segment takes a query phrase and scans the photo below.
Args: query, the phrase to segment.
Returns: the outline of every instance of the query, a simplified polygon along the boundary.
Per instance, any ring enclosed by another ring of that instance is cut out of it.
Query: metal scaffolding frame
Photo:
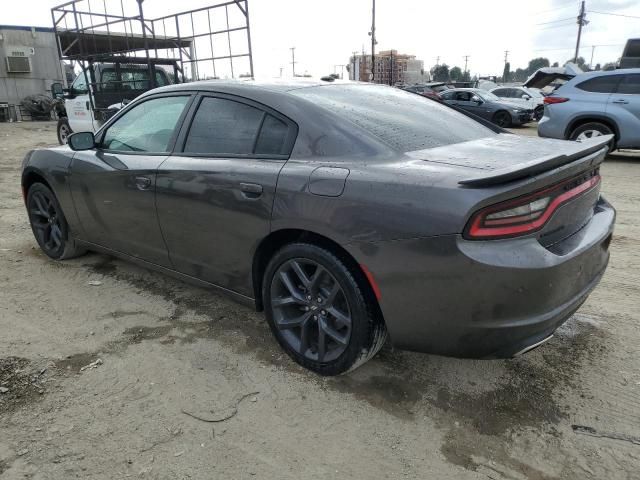
[[[154,89],[156,80],[153,71],[160,66],[173,67],[173,79],[175,83],[221,77],[254,77],[250,29],[248,0],[231,0],[217,4],[151,19],[145,18],[143,6],[144,0],[72,0],[50,9],[61,61],[78,62],[94,89],[100,85],[95,80],[92,65],[99,63],[134,63],[148,67],[150,87]]]

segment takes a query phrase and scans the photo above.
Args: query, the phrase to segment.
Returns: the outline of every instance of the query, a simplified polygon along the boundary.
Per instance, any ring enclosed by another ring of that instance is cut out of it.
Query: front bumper
[[[558,245],[548,249],[542,246],[535,237],[493,241],[469,241],[458,235],[394,241],[359,247],[352,252],[372,273],[381,291],[380,305],[393,344],[398,348],[451,356],[477,358],[509,357],[548,337],[577,310],[600,280],[609,260],[608,248],[615,219],[615,210],[601,198],[591,220],[580,230],[565,240],[570,247],[563,249]]]

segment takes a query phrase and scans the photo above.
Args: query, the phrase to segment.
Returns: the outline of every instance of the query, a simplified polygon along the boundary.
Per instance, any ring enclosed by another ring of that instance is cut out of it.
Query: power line
[[[629,18],[634,19],[640,19],[640,16],[628,15],[624,14],[620,14],[604,12],[595,11],[589,10],[588,13],[592,13],[596,14],[613,16]]]
[[[552,21],[538,23],[535,25],[543,25],[557,23],[569,20],[573,20],[572,21],[576,18],[574,17],[567,17],[569,18],[560,19]]]

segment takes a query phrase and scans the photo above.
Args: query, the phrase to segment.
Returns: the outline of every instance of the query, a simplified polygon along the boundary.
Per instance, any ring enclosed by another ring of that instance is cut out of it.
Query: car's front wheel
[[[58,140],[60,145],[64,145],[67,144],[67,140],[72,131],[68,121],[67,117],[62,117],[58,119],[57,130],[57,134]]]
[[[534,120],[536,121],[540,121],[540,120],[544,115],[544,106],[542,105],[538,105],[534,110]]]
[[[493,119],[493,123],[503,128],[505,128],[510,127],[512,122],[511,117],[509,113],[505,111],[499,111],[494,115]]]
[[[43,183],[34,183],[29,189],[27,195],[27,204],[28,214],[32,230],[38,244],[45,254],[51,258],[58,260],[68,259],[85,253],[84,249],[78,246],[74,240],[69,234],[69,228],[61,207],[53,192]]]
[[[372,358],[382,346],[386,338],[386,328],[375,306],[344,262],[330,251],[312,244],[294,243],[285,246],[274,255],[266,268],[263,285],[263,300],[267,319],[274,335],[281,346],[297,363],[321,375],[337,375],[356,368]]]

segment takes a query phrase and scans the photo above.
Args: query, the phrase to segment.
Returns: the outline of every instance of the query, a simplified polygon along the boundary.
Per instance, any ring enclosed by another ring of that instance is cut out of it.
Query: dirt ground
[[[28,149],[55,143],[54,123],[0,124],[0,393],[0,469],[0,479],[103,479],[126,478],[173,479],[231,479],[400,478],[521,480],[582,479],[640,479],[640,230],[640,155],[615,154],[603,165],[604,193],[619,210],[610,266],[603,281],[581,309],[548,344],[522,358],[504,361],[468,361],[384,349],[372,362],[344,377],[322,379],[296,366],[278,349],[261,315],[212,293],[97,253],[62,263],[51,262],[37,249],[25,215],[19,184],[20,162]],[[517,133],[536,134],[530,127]]]

